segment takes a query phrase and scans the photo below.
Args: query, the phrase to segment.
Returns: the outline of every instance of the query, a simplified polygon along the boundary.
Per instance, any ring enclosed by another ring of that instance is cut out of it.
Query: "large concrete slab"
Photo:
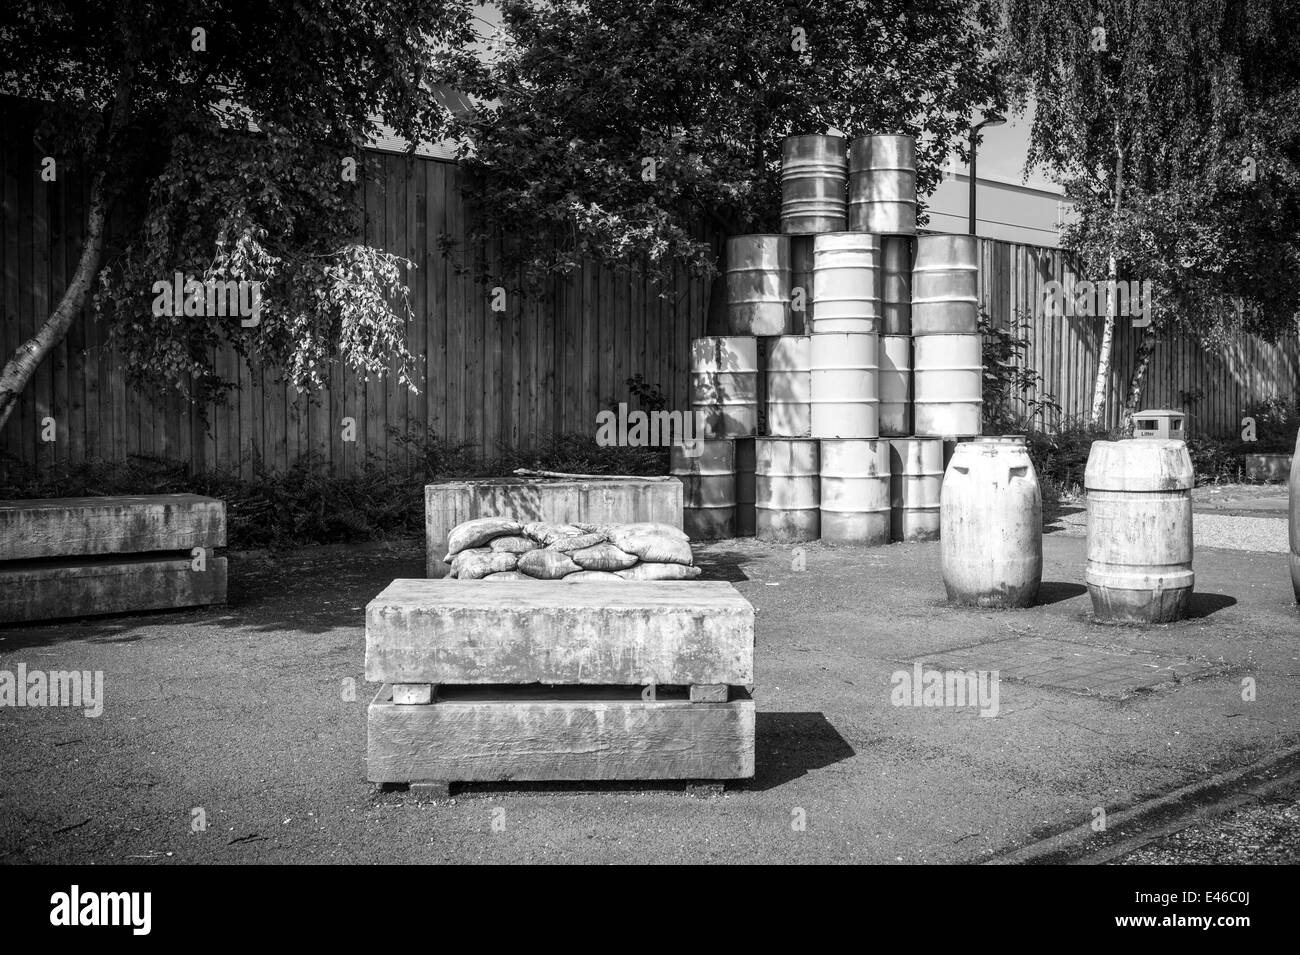
[[[134,557],[110,561],[0,563],[0,623],[28,622],[139,611],[169,609],[225,603],[227,593],[227,562],[225,557],[207,557],[203,571],[193,569],[191,558]]]
[[[547,683],[552,684],[753,684],[754,610],[730,583],[695,581],[557,584],[550,581],[477,581],[398,579],[366,607],[366,679],[371,682],[457,684]]]
[[[0,561],[190,550],[197,546],[212,549],[226,547],[226,526],[224,501],[192,494],[153,495],[16,500],[0,500]]]
[[[442,693],[436,703],[425,705],[394,705],[389,687],[384,687],[368,710],[367,774],[371,782],[450,781],[583,781],[750,778],[754,773],[754,702],[748,698],[716,703],[693,703],[685,699],[644,701],[637,688],[568,692],[551,691],[502,697],[501,693],[462,687]]]
[[[430,484],[425,488],[427,562],[425,571],[430,578],[446,577],[449,567],[444,561],[449,533],[458,524],[477,518],[498,517],[524,522],[543,521],[555,522],[620,523],[651,521],[682,528],[683,490],[679,480],[630,477],[598,480],[503,478]]]

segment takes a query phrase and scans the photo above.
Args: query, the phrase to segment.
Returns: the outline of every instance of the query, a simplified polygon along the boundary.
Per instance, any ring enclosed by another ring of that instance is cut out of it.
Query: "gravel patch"
[[[1279,496],[1275,488],[1232,487],[1217,499],[1202,495],[1199,488],[1194,495],[1193,535],[1195,547],[1212,547],[1266,553],[1289,553],[1288,525],[1285,496]],[[1086,537],[1087,515],[1086,500],[1065,501],[1045,524],[1044,533],[1075,537]]]
[[[1249,807],[1172,834],[1119,860],[1114,864],[1166,865],[1213,864],[1224,865],[1275,864],[1296,864],[1300,859],[1300,801],[1272,801]]]

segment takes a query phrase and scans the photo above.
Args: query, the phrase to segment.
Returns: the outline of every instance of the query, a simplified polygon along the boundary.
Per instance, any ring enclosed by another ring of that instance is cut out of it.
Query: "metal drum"
[[[1300,604],[1300,434],[1298,434],[1289,477],[1289,534],[1291,579],[1297,604]]]
[[[930,541],[939,539],[941,492],[944,474],[943,443],[941,439],[897,438],[890,440],[890,475],[891,539],[895,541]]]
[[[873,334],[833,334],[812,334],[810,355],[811,409],[811,435],[817,438],[875,438],[879,436],[878,408],[879,404],[878,359],[879,337]]]
[[[755,442],[756,458],[756,535],[759,539],[780,542],[799,542],[816,540],[820,533],[819,506],[819,444],[815,439],[757,438]]]
[[[767,430],[769,435],[779,437],[809,437],[811,432],[811,380],[810,365],[811,339],[806,336],[784,336],[771,340],[767,365]]]
[[[964,334],[972,334],[978,330],[978,315],[979,249],[977,236],[941,234],[917,236],[912,285],[911,332],[914,336]]]
[[[879,237],[860,233],[840,232],[814,236],[814,270],[813,283],[816,317],[811,330],[816,334],[839,332],[855,333],[878,333],[881,319],[880,278],[880,242]]]
[[[911,435],[912,414],[911,337],[907,335],[883,335],[880,339],[879,404],[879,429],[882,436],[890,437]]]
[[[986,437],[958,445],[943,480],[940,510],[941,571],[949,601],[959,605],[1008,608],[1025,607],[1034,604],[1042,578],[1042,508],[1039,484],[1023,437]]]
[[[755,474],[755,438],[745,438],[735,440],[736,491],[737,509],[737,537],[753,537],[755,533],[755,501],[756,497]]]
[[[752,436],[757,430],[757,396],[758,374],[757,341],[751,337],[711,337],[692,340],[690,363],[690,393],[692,408],[697,414],[700,438],[715,439]]]
[[[954,437],[980,435],[982,428],[982,337],[978,334],[968,335],[930,335],[913,339],[914,433],[918,436]]]
[[[1194,589],[1193,557],[1192,464],[1185,444],[1182,440],[1142,439],[1113,442],[1096,440],[1091,447],[1084,478],[1087,503],[1087,559],[1085,580],[1097,619],[1106,622],[1164,623],[1184,618]]]
[[[802,335],[810,332],[815,317],[813,287],[814,259],[813,254],[815,236],[810,235],[790,236],[792,270],[791,285],[791,334]]]
[[[799,135],[786,137],[782,144],[781,184],[782,188],[781,231],[787,234],[804,234],[843,231],[847,223],[847,143],[843,137],[827,135]]]
[[[849,230],[878,234],[913,235],[916,231],[916,150],[914,137],[899,135],[877,135],[854,139],[849,150]]]
[[[727,440],[697,440],[686,444],[674,443],[670,451],[670,473],[680,481],[683,487],[683,530],[694,540],[713,540],[737,537],[737,490],[735,464],[735,442]],[[693,457],[689,452],[698,452]]]
[[[748,235],[729,238],[726,244],[727,329],[734,335],[788,335],[790,328],[790,252],[789,237],[782,235]]]
[[[881,300],[882,334],[891,335],[911,335],[912,295],[912,238],[907,236],[884,236],[881,240]]]
[[[890,442],[882,440],[827,440],[820,443],[820,506],[821,540],[875,546],[889,543],[890,534]]]

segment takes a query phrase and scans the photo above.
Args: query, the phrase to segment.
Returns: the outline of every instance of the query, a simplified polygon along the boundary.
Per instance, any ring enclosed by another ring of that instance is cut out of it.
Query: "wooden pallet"
[[[368,776],[375,783],[430,783],[441,789],[452,782],[664,780],[718,780],[748,778],[754,774],[754,704],[747,686],[753,683],[753,609],[729,584],[714,582],[579,583],[556,587],[551,582],[397,581],[367,607],[367,679],[384,684],[368,709]]]

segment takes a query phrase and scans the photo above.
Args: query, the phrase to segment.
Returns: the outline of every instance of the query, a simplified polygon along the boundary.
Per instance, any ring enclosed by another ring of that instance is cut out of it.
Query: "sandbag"
[[[583,534],[576,536],[559,538],[547,545],[549,549],[564,553],[571,553],[578,550],[588,549],[605,542],[602,534]]]
[[[481,579],[485,581],[491,581],[495,580],[502,581],[527,581],[532,579],[527,575],[515,570],[499,572],[489,574]]]
[[[479,579],[493,573],[513,571],[519,559],[513,554],[493,551],[488,548],[477,548],[458,553],[452,560],[452,573],[456,579]]]
[[[511,553],[519,555],[544,546],[539,542],[529,537],[520,535],[512,535],[494,539],[489,545],[492,550]]]
[[[615,573],[600,571],[579,571],[568,575],[562,578],[562,582],[572,582],[593,581],[614,582],[619,583],[624,580]]]
[[[614,571],[631,567],[637,563],[639,558],[620,549],[609,543],[603,543],[573,551],[569,555],[572,560],[585,570],[592,571]]]
[[[531,522],[523,526],[523,532],[546,545],[551,545],[554,541],[567,537],[576,537],[581,535],[585,532],[573,524],[544,522]]]
[[[633,555],[648,563],[673,563],[687,565],[694,563],[689,541],[655,531],[630,529],[637,525],[630,525],[625,528],[614,528],[608,533],[609,542],[621,550]]]
[[[448,576],[454,578],[458,577],[458,568],[473,556],[484,557],[492,553],[489,547],[482,547],[469,550],[454,555],[450,553],[444,557],[444,562],[450,564],[451,566]],[[461,559],[458,565],[457,558]]]
[[[498,537],[521,534],[523,526],[517,522],[501,518],[481,518],[458,524],[450,533],[448,539],[448,553],[453,556],[464,550],[482,547]]]
[[[538,549],[524,554],[518,558],[517,569],[535,579],[555,580],[583,569],[565,554],[548,549]]]
[[[698,577],[702,572],[699,567],[688,566],[677,563],[640,563],[633,567],[615,572],[615,575],[624,580],[677,580],[692,579]]]

